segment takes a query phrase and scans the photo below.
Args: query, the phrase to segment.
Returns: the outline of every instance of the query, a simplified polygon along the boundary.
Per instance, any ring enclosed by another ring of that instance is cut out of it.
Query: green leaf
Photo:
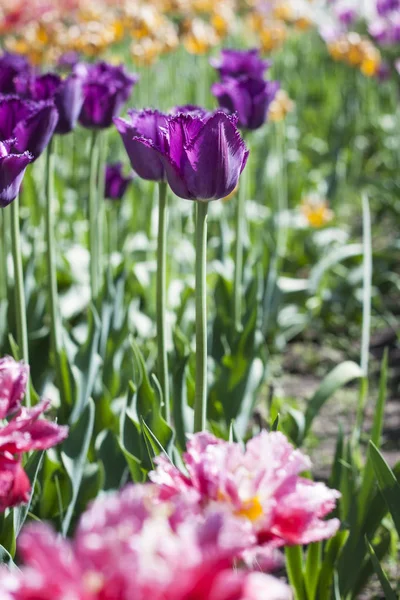
[[[93,307],[89,314],[89,327],[87,340],[85,344],[81,347],[77,356],[73,370],[77,384],[77,397],[70,419],[70,423],[76,423],[86,408],[93,393],[97,375],[102,361],[98,353],[99,342],[101,329],[101,323],[96,311]]]
[[[387,389],[388,363],[388,354],[386,349],[384,355],[382,362],[378,397],[374,413],[374,417],[371,435],[371,441],[379,450],[383,425]],[[369,446],[367,453],[367,458],[363,474],[363,478],[359,495],[359,520],[361,524],[365,514],[374,483],[374,470],[371,457],[371,451]]]
[[[359,365],[351,361],[345,361],[333,369],[324,379],[316,392],[308,402],[305,417],[305,424],[304,437],[306,436],[311,426],[313,421],[327,400],[339,389],[350,382],[363,376],[363,372]]]
[[[400,536],[400,486],[393,472],[373,442],[370,440],[369,450],[374,471],[378,481],[378,485],[383,495],[393,519],[397,531]]]
[[[363,246],[357,243],[338,247],[336,246],[325,255],[315,266],[311,271],[309,281],[309,291],[311,295],[314,295],[317,291],[323,277],[328,270],[339,263],[350,258],[362,256],[363,252]]]
[[[363,194],[362,200],[363,212],[363,308],[362,329],[361,352],[360,365],[366,378],[368,375],[368,366],[370,337],[371,311],[372,285],[372,251],[371,228],[371,218],[369,204],[367,195]]]
[[[386,574],[382,567],[373,547],[366,537],[365,540],[372,563],[375,572],[378,577],[383,589],[385,596],[385,600],[399,600],[397,595],[392,588],[390,584]]]
[[[173,398],[172,409],[176,438],[179,446],[183,451],[186,447],[186,435],[192,432],[193,428],[193,410],[188,406],[187,391],[187,377],[189,358],[189,354],[186,353],[186,344],[182,343],[182,337],[175,331],[174,338],[174,345],[176,352],[176,357],[174,363],[174,367],[172,375],[173,387]]]
[[[11,570],[16,569],[14,570],[18,570],[18,568],[16,564],[15,564],[11,555],[1,544],[0,546],[0,565],[5,564]]]
[[[111,430],[103,430],[97,437],[95,446],[97,455],[103,464],[105,477],[103,485],[103,490],[115,490],[121,487],[126,469],[126,462],[124,455],[116,436]]]
[[[44,453],[42,452],[34,452],[30,457],[24,469],[31,483],[31,491],[29,499],[27,503],[18,507],[14,508],[13,512],[14,516],[14,524],[15,536],[17,538],[25,521],[31,505],[35,489],[35,485],[40,468],[42,464]]]
[[[294,590],[295,600],[306,600],[307,597],[304,583],[303,564],[303,552],[301,546],[295,545],[297,546],[286,546],[285,550],[286,562],[286,566],[289,582],[293,589]]]
[[[307,595],[308,600],[315,600],[321,565],[322,545],[321,541],[320,542],[312,543],[307,547],[305,576],[304,578]]]
[[[63,444],[61,454],[63,464],[71,482],[72,490],[72,497],[63,520],[62,527],[62,532],[65,537],[69,530],[73,516],[83,476],[94,426],[95,409],[93,400],[89,398],[88,402],[77,422],[70,428],[69,436]]]

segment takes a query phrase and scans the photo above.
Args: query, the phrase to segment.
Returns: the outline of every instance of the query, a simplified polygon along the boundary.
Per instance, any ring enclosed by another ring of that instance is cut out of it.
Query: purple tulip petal
[[[28,151],[21,154],[16,153],[12,149],[14,140],[9,140],[4,142],[0,142],[0,205],[3,209],[14,200],[19,193],[25,170],[29,163],[33,161],[33,157]]]
[[[56,133],[61,134],[66,134],[72,131],[75,127],[81,111],[83,103],[83,84],[82,79],[75,75],[72,75],[65,79],[62,83],[54,97],[54,101],[59,114],[59,120],[56,129]]]
[[[0,96],[0,139],[7,139],[15,137],[14,130],[18,124],[20,122],[26,119],[32,112],[33,108],[33,104],[16,96]]]
[[[116,127],[121,136],[133,170],[142,178],[146,180],[159,181],[164,179],[164,169],[159,152],[165,151],[165,137],[161,130],[167,126],[167,116],[157,111],[148,110],[140,111],[128,111],[130,121],[119,118],[113,119]]]
[[[215,83],[212,87],[212,92],[217,98],[219,105],[230,112],[236,112],[239,119],[239,126],[248,129],[253,130],[262,126],[266,119],[269,107],[279,88],[279,83],[275,81],[267,81],[253,77],[244,76],[237,78],[225,78],[221,83]]]
[[[42,102],[40,103],[35,103],[35,109],[25,120],[18,123],[13,132],[16,139],[15,147],[21,152],[28,151],[33,155],[35,159],[41,154],[48,144],[55,130],[58,120],[58,113],[56,108],[52,102]]]
[[[222,49],[220,58],[214,58],[210,60],[210,64],[219,71],[221,78],[230,77],[238,77],[244,75],[260,78],[262,78],[264,73],[271,65],[270,61],[262,60],[259,54],[259,50],[255,48],[248,50]]]

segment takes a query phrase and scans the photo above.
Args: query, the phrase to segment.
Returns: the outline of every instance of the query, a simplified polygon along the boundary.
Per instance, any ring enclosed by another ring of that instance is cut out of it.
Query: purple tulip
[[[399,0],[377,0],[376,5],[377,13],[381,16],[385,16],[389,13],[395,10],[400,8],[400,4]]]
[[[83,83],[82,78],[75,74],[63,79],[58,75],[54,73],[48,73],[40,76],[21,76],[15,79],[15,83],[17,91],[20,95],[36,101],[47,100],[52,100],[57,108],[59,117],[55,132],[58,134],[66,134],[70,132],[75,128],[83,103]]]
[[[192,116],[198,116],[204,119],[211,116],[211,112],[202,107],[197,105],[188,104],[174,107],[170,112],[171,115],[176,115],[181,113],[188,114]]]
[[[243,76],[239,78],[226,78],[221,82],[213,84],[212,88],[212,92],[216,97],[221,108],[225,109],[231,113],[237,112],[239,126],[245,129],[253,130],[262,126],[266,119],[268,109],[276,94],[279,88],[279,82],[275,81],[266,81],[262,79],[251,77]]]
[[[270,66],[270,62],[265,60],[261,59],[258,48],[247,50],[223,49],[219,58],[214,58],[210,60],[210,64],[216,69],[218,70],[221,78],[230,77],[238,77],[245,75],[258,78],[262,78],[264,73]]]
[[[31,71],[31,67],[27,59],[21,55],[10,53],[4,53],[0,58],[0,94],[12,94],[16,92],[14,81],[18,75],[27,74]]]
[[[148,139],[142,138],[141,143],[145,146],[156,151],[160,157],[165,169],[167,180],[172,190],[176,195],[185,199],[207,201],[223,198],[233,191],[244,168],[248,157],[248,151],[236,126],[237,118],[218,110],[209,118],[205,120],[198,116],[193,116],[186,114],[180,114],[168,117],[166,129],[161,132],[164,139],[157,145]]]
[[[336,15],[338,19],[341,23],[347,27],[354,23],[357,17],[357,13],[355,9],[352,7],[343,7],[339,5],[336,10]]]
[[[10,204],[16,198],[19,193],[26,167],[34,160],[33,156],[28,152],[21,152],[15,149],[15,140],[0,141],[0,207],[4,208]],[[0,414],[4,401],[4,395],[8,391],[3,389],[0,393]],[[0,381],[1,377],[2,364],[0,360]]]
[[[118,162],[119,163],[109,164],[106,166],[105,177],[105,197],[111,200],[121,200],[125,193],[129,184],[133,178],[132,174],[126,177],[123,176],[122,171],[122,164]]]
[[[107,128],[112,125],[113,118],[118,115],[123,105],[129,98],[134,85],[138,80],[138,76],[128,74],[125,70],[123,66],[114,66],[101,62],[94,65],[82,67],[79,63],[75,69],[76,74],[85,73],[83,89],[84,100],[79,120],[84,127],[99,129]]]
[[[165,179],[165,170],[161,159],[158,153],[153,147],[160,148],[163,152],[165,148],[165,136],[162,131],[167,125],[168,116],[156,110],[147,109],[142,111],[132,110],[128,111],[129,119],[115,118],[114,123],[121,136],[133,170],[142,178],[146,180],[157,181],[161,181]]]
[[[79,53],[75,51],[71,50],[72,51],[67,51],[61,55],[57,62],[57,65],[60,69],[71,70],[79,63],[80,59]]]
[[[15,138],[15,150],[21,153],[27,151],[31,153],[35,160],[41,154],[48,144],[55,130],[58,119],[58,112],[53,102],[49,101],[43,101],[35,102],[30,100],[22,99],[16,96],[0,96],[0,139],[6,140]]]

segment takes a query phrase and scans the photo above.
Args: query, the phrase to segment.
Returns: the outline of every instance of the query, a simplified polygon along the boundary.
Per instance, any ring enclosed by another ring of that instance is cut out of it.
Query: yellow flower
[[[310,29],[312,25],[312,21],[303,15],[302,17],[297,18],[294,22],[294,26],[298,29],[302,31],[304,31]]]
[[[213,27],[201,19],[195,19],[190,22],[189,28],[187,32],[183,37],[182,41],[187,51],[192,54],[205,54],[211,48],[218,43],[219,39]]]
[[[319,228],[329,223],[333,219],[334,215],[333,211],[328,207],[328,200],[311,195],[305,197],[302,202],[300,207],[302,213],[306,219],[310,227]]]
[[[275,21],[266,23],[259,33],[260,37],[261,46],[263,51],[268,52],[282,45],[285,40],[287,36],[287,31],[284,23],[280,21]]]
[[[285,3],[279,3],[275,6],[274,6],[272,11],[273,13],[274,18],[284,21],[289,22],[293,17],[293,10],[289,4]]]
[[[162,52],[162,46],[160,42],[156,40],[149,38],[144,38],[137,42],[132,43],[131,48],[131,52],[133,57],[135,61],[138,65],[147,66],[153,64],[160,56]]]
[[[285,90],[279,89],[277,93],[269,108],[268,115],[268,119],[273,122],[277,122],[283,120],[289,112],[293,112],[295,104],[290,98]]]

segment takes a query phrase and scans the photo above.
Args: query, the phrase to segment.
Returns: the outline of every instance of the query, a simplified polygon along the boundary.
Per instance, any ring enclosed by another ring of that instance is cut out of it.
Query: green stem
[[[47,247],[46,258],[47,262],[48,294],[50,318],[50,326],[51,340],[54,356],[54,360],[56,380],[60,392],[61,402],[62,406],[66,406],[68,402],[68,393],[63,375],[62,340],[61,319],[59,309],[57,278],[56,245],[55,242],[55,217],[54,194],[54,164],[55,152],[53,146],[55,142],[56,138],[47,147],[46,158],[46,201],[45,220]]]
[[[98,216],[98,201],[97,188],[99,161],[99,150],[97,142],[98,136],[98,132],[93,130],[90,154],[90,178],[89,201],[89,241],[90,263],[90,278],[92,301],[96,301],[99,295],[100,289],[99,270],[99,257],[98,252],[99,248],[98,241],[98,237],[103,232],[99,229]]]
[[[14,267],[14,281],[15,303],[17,330],[17,342],[24,362],[29,366],[29,354],[28,339],[25,296],[21,245],[19,215],[19,196],[11,203],[11,238],[12,252]],[[25,397],[27,406],[31,407],[30,389],[28,384]]]
[[[162,389],[164,404],[164,416],[167,423],[170,423],[170,403],[169,392],[168,361],[166,343],[166,227],[167,205],[167,184],[164,182],[159,182],[159,207],[158,230],[157,261],[157,334],[158,356],[157,360],[158,372],[158,378]]]
[[[282,223],[284,213],[288,207],[288,199],[287,166],[285,160],[285,125],[283,121],[276,125],[276,152],[279,159],[279,176],[277,179],[277,187],[275,191],[276,204],[275,211],[275,222],[273,222],[276,238],[276,244],[275,251],[270,261],[264,294],[263,317],[262,329],[265,336],[268,332],[270,316],[271,316],[273,300],[280,269],[286,253],[288,231],[287,226]]]
[[[4,226],[4,210],[0,214],[2,235],[0,241],[0,270],[1,268],[0,277],[0,302],[7,299],[7,249],[6,240],[4,234],[5,229]]]
[[[107,130],[103,130],[98,137],[99,152],[98,177],[97,202],[97,215],[98,229],[97,242],[98,268],[99,286],[102,288],[104,271],[104,262],[103,258],[104,254],[104,246],[103,242],[105,238],[105,175],[108,147],[108,139]]]
[[[196,380],[195,395],[194,418],[194,431],[196,432],[205,430],[206,426],[207,398],[207,317],[206,296],[207,292],[206,285],[207,245],[207,222],[208,202],[197,201],[197,207],[196,230],[196,283],[195,287],[196,293]]]
[[[234,272],[234,302],[233,311],[234,323],[236,331],[240,332],[242,328],[242,312],[243,264],[243,240],[245,228],[245,203],[247,192],[247,179],[243,173],[239,188],[238,197],[236,207],[236,238]]]

